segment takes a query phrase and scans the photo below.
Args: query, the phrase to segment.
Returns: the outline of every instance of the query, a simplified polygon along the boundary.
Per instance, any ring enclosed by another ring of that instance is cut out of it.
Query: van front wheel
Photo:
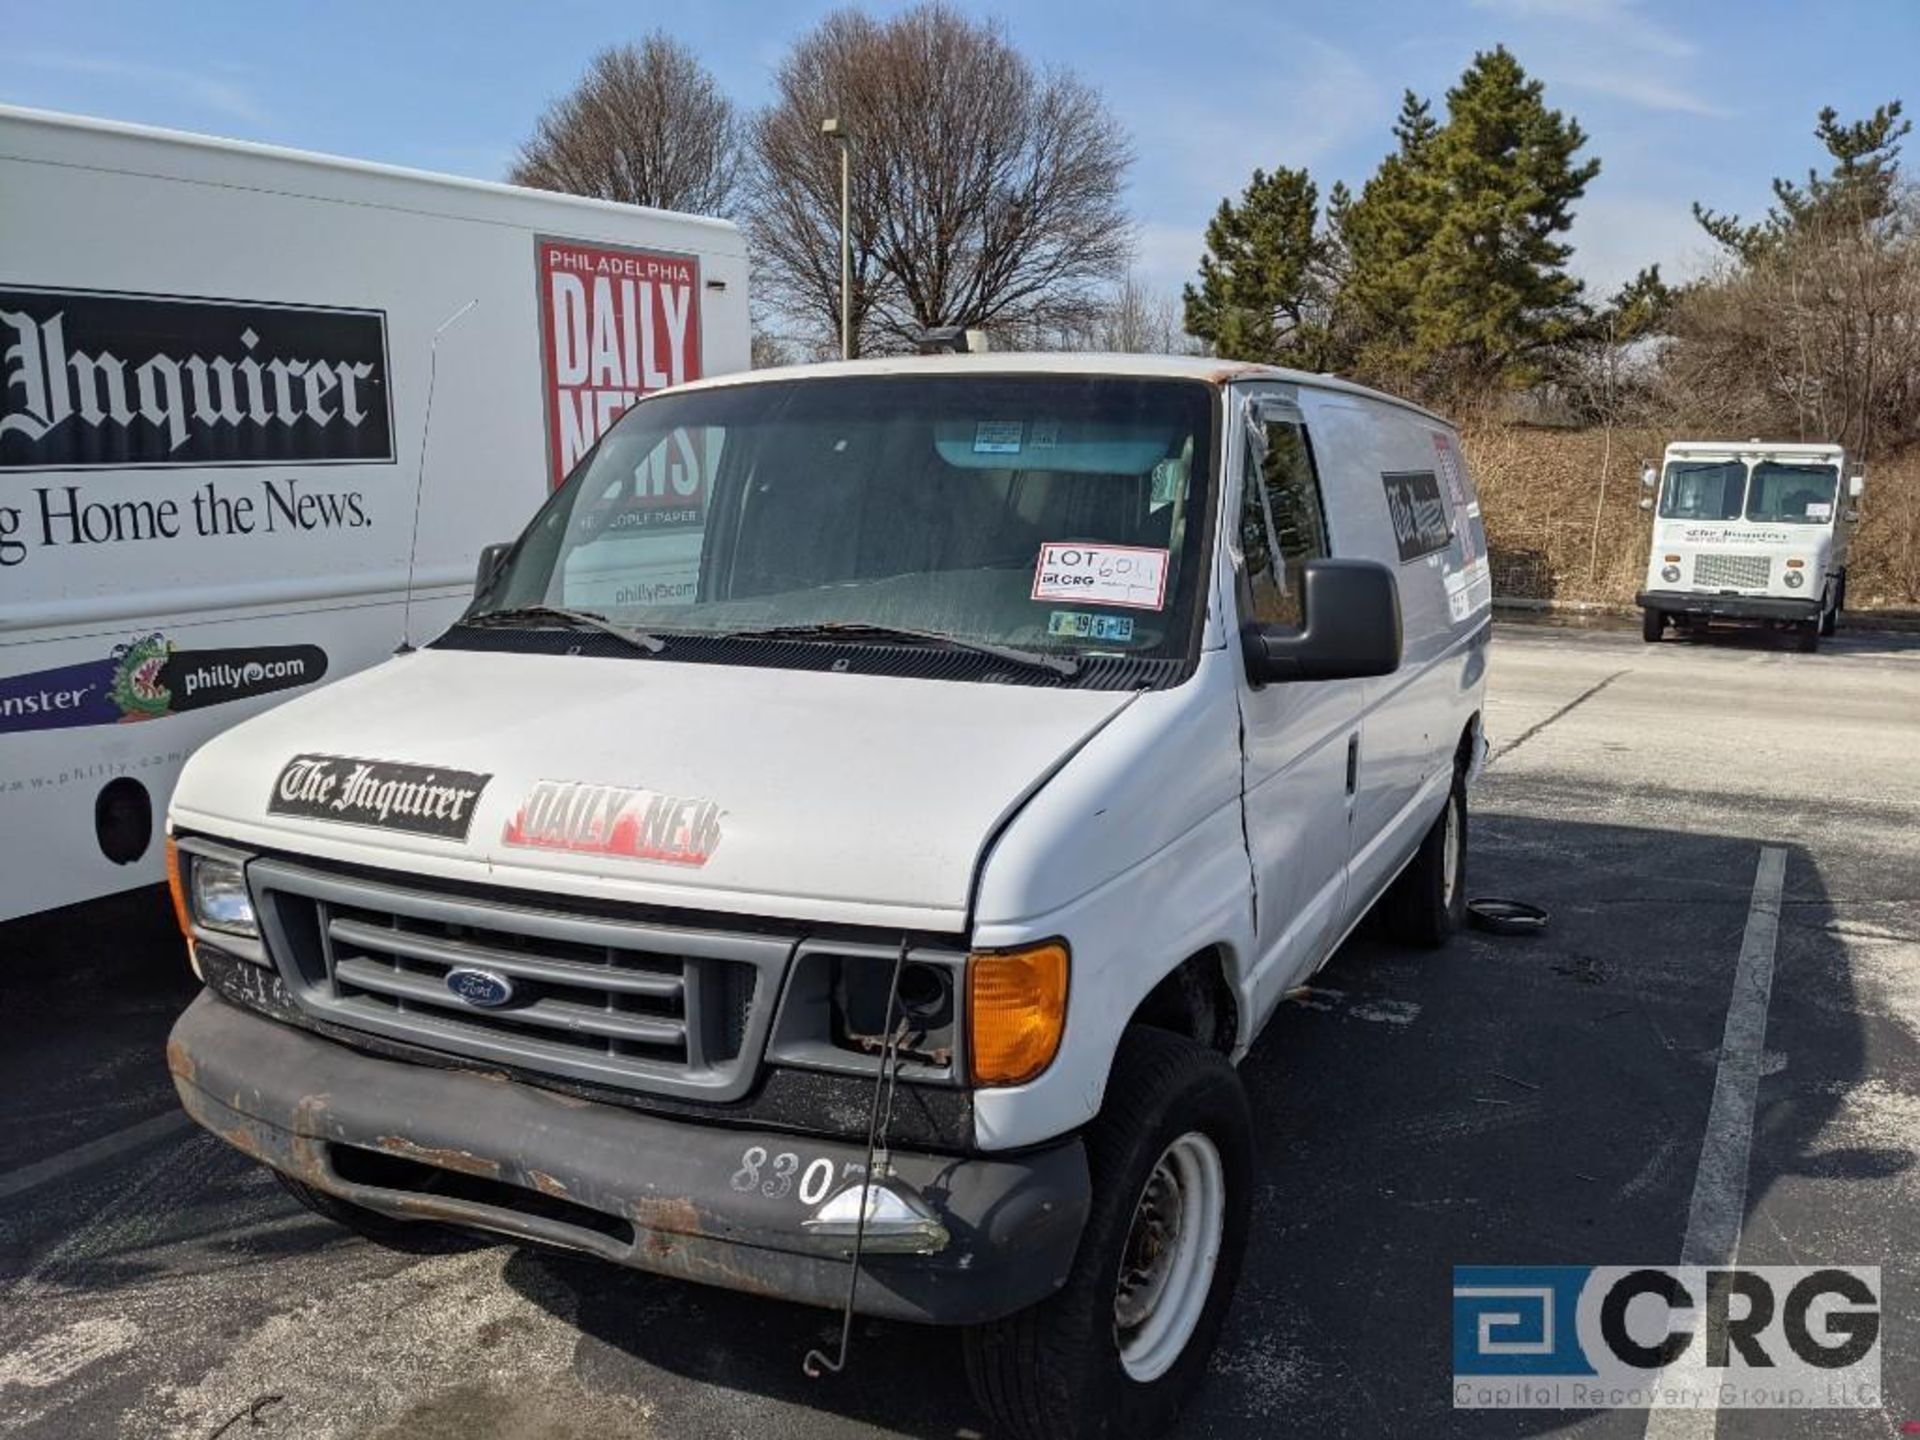
[[[1203,1376],[1237,1280],[1246,1240],[1251,1198],[1251,1120],[1239,1078],[1224,1057],[1179,1034],[1137,1026],[1123,1035],[1101,1111],[1086,1135],[1094,1198],[1066,1286],[1036,1307],[965,1332],[966,1367],[976,1399],[993,1421],[992,1433],[1030,1440],[1140,1440],[1166,1432]]]
[[[1662,637],[1666,623],[1665,613],[1650,607],[1643,610],[1643,640],[1648,643],[1657,643]]]

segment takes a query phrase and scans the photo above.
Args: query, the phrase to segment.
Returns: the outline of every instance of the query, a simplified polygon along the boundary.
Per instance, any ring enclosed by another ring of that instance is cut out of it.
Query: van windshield
[[[774,381],[665,394],[634,404],[547,503],[465,622],[506,623],[527,607],[567,608],[655,636],[786,633],[830,643],[853,631],[917,631],[919,642],[974,641],[1045,653],[1178,657],[1188,652],[1201,600],[1214,395],[1205,384],[1177,379],[938,375]]]
[[[1747,477],[1747,468],[1741,460],[1731,459],[1722,461],[1674,461],[1667,464],[1658,513],[1663,518],[1722,521],[1740,518]]]
[[[1746,508],[1746,519],[1771,523],[1824,525],[1832,522],[1838,481],[1837,468],[1823,464],[1795,464],[1763,460],[1754,467]]]

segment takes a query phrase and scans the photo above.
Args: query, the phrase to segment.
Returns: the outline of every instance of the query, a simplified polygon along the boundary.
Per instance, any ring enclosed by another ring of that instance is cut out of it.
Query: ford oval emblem
[[[515,986],[509,978],[494,971],[470,967],[455,967],[445,975],[445,985],[457,997],[468,1004],[482,1008],[497,1008],[510,1002],[515,997]]]

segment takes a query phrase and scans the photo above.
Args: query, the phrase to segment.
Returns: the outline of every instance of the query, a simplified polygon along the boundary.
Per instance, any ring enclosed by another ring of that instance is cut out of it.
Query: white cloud
[[[267,115],[244,84],[214,75],[104,56],[51,52],[29,52],[14,58],[23,66],[57,74],[115,81],[183,103],[223,118],[258,125],[267,123]]]
[[[1233,36],[1239,64],[1200,94],[1189,84],[1170,84],[1164,71],[1122,87],[1121,114],[1132,132],[1140,158],[1138,187],[1158,213],[1210,214],[1222,198],[1243,191],[1254,168],[1312,166],[1364,133],[1383,129],[1393,101],[1374,73],[1349,52],[1298,32],[1276,29],[1268,41],[1248,31]]]
[[[1474,7],[1513,20],[1524,36],[1529,66],[1557,86],[1605,95],[1650,111],[1715,116],[1729,113],[1707,97],[1713,92],[1692,63],[1699,54],[1699,46],[1647,15],[1639,0],[1472,0]]]
[[[1590,196],[1579,205],[1571,236],[1575,251],[1569,268],[1587,284],[1589,302],[1600,304],[1644,266],[1659,264],[1663,280],[1671,284],[1698,277],[1713,264],[1712,246],[1691,216],[1688,204],[1642,194],[1607,195]]]
[[[1134,267],[1135,274],[1152,291],[1178,296],[1183,285],[1194,280],[1205,248],[1204,227],[1162,223],[1143,223],[1137,227]]]
[[[1697,46],[1647,17],[1637,0],[1473,0],[1474,7],[1518,18],[1568,22],[1610,32],[1645,51],[1675,59],[1686,59],[1697,52]]]

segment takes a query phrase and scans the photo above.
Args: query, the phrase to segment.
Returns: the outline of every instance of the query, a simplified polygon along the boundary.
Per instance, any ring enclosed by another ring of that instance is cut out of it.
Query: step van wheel
[[[1391,935],[1402,944],[1429,949],[1441,948],[1464,923],[1468,813],[1464,779],[1457,769],[1446,805],[1431,827],[1413,858],[1380,902]]]
[[[1649,643],[1656,643],[1662,638],[1667,618],[1664,612],[1648,607],[1643,610],[1643,640]]]
[[[1203,1378],[1237,1281],[1246,1242],[1252,1194],[1252,1131],[1249,1107],[1237,1074],[1223,1056],[1180,1034],[1137,1026],[1122,1037],[1100,1114],[1086,1132],[1093,1203],[1068,1280],[1056,1295],[1006,1319],[969,1328],[964,1335],[965,1364],[976,1399],[993,1421],[991,1434],[1027,1440],[1142,1440],[1167,1432]]]

